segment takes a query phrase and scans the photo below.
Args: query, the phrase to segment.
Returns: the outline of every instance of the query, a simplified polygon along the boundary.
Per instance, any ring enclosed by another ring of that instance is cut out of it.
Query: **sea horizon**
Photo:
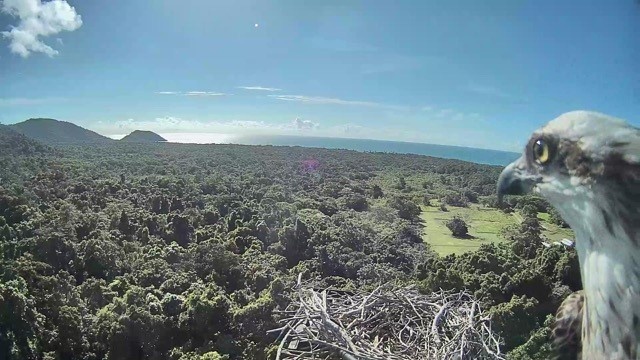
[[[406,154],[413,154],[466,161],[483,164],[503,166],[508,164],[519,157],[519,153],[499,150],[460,146],[400,141],[353,138],[283,135],[247,135],[216,133],[157,133],[171,143],[198,144],[227,144],[250,145],[295,146],[334,149],[343,149],[364,152],[376,152]],[[126,135],[109,135],[110,138],[118,140]]]

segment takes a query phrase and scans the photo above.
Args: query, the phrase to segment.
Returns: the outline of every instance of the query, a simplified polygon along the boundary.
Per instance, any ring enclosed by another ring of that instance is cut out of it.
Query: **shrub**
[[[446,223],[447,228],[452,232],[453,236],[458,237],[463,237],[467,235],[468,233],[468,228],[464,220],[458,216],[454,216],[453,218]]]
[[[398,210],[398,217],[408,220],[412,220],[418,217],[421,211],[419,206],[412,201],[408,199],[401,197],[395,197],[389,201],[389,206],[397,210]]]

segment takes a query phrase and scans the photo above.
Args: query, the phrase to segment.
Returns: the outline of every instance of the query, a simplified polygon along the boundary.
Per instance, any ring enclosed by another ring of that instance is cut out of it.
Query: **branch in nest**
[[[393,288],[389,285],[383,285],[371,292],[344,292],[326,288],[316,288],[312,282],[304,282],[299,275],[297,283],[292,290],[292,301],[284,311],[281,322],[283,326],[270,332],[279,332],[282,339],[279,346],[276,359],[316,359],[336,357],[349,360],[371,359],[412,360],[423,358],[454,359],[505,359],[500,351],[500,339],[492,332],[490,322],[483,314],[479,303],[467,292],[456,293],[441,291],[426,295],[419,293],[414,287]]]

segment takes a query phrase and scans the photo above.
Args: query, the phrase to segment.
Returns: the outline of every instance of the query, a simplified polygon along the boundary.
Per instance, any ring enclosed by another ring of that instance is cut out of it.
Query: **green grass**
[[[441,212],[438,207],[422,207],[422,211],[421,218],[424,223],[423,236],[424,240],[429,243],[434,250],[440,255],[459,254],[477,249],[481,244],[493,242],[498,242],[505,241],[498,235],[502,228],[510,224],[514,224],[516,220],[510,215],[495,209],[481,207],[477,205],[472,205],[468,208],[464,208],[448,206],[448,212]],[[461,239],[453,237],[450,230],[445,226],[445,222],[453,217],[454,215],[458,215],[464,219],[469,229],[469,235],[475,238],[467,239]]]
[[[517,223],[523,219],[518,213],[506,214],[499,210],[473,204],[469,208],[448,207],[449,212],[441,212],[437,206],[422,207],[423,212],[420,216],[423,222],[423,239],[430,244],[433,249],[442,256],[450,254],[460,254],[475,250],[484,243],[499,242],[505,241],[499,234],[505,226]],[[550,241],[558,241],[564,238],[573,238],[572,230],[561,228],[549,222],[549,214],[540,212],[539,216],[543,230],[543,235]],[[466,239],[454,238],[444,223],[455,215],[458,215],[464,219],[469,229],[469,234],[474,238]]]
[[[572,230],[568,228],[563,228],[549,222],[549,213],[538,213],[538,217],[541,221],[540,222],[543,229],[542,234],[551,242],[555,241],[559,241],[565,238],[572,239],[574,238],[574,234]]]

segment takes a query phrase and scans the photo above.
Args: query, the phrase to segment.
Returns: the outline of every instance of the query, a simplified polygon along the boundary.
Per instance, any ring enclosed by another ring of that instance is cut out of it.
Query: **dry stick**
[[[276,356],[276,360],[280,360],[281,358],[282,350],[287,339],[291,331],[291,329],[290,329],[283,338],[279,345],[278,350]]]
[[[298,296],[293,298],[291,304],[282,312],[285,316],[279,321],[289,326],[281,329],[288,329],[301,323],[303,328],[293,330],[286,338],[305,342],[312,346],[309,350],[292,352],[284,348],[286,341],[281,343],[282,353],[302,359],[316,358],[322,354],[337,353],[344,359],[392,359],[441,358],[445,359],[466,357],[503,359],[500,354],[499,342],[491,331],[490,322],[483,317],[479,304],[467,293],[454,293],[442,291],[428,295],[422,295],[411,287],[392,289],[387,285],[380,286],[371,293],[358,292],[349,294],[324,291],[313,287],[312,281],[303,282],[300,277],[294,289]],[[432,320],[431,328],[425,326],[423,322]],[[433,341],[436,336],[440,343]],[[436,331],[432,332],[434,323]],[[439,337],[442,330],[443,338]]]
[[[440,343],[441,341],[438,329],[438,325],[440,322],[441,318],[446,310],[449,304],[449,303],[444,304],[446,305],[441,306],[438,312],[434,318],[432,323],[431,330],[436,339],[435,339],[437,343]]]

